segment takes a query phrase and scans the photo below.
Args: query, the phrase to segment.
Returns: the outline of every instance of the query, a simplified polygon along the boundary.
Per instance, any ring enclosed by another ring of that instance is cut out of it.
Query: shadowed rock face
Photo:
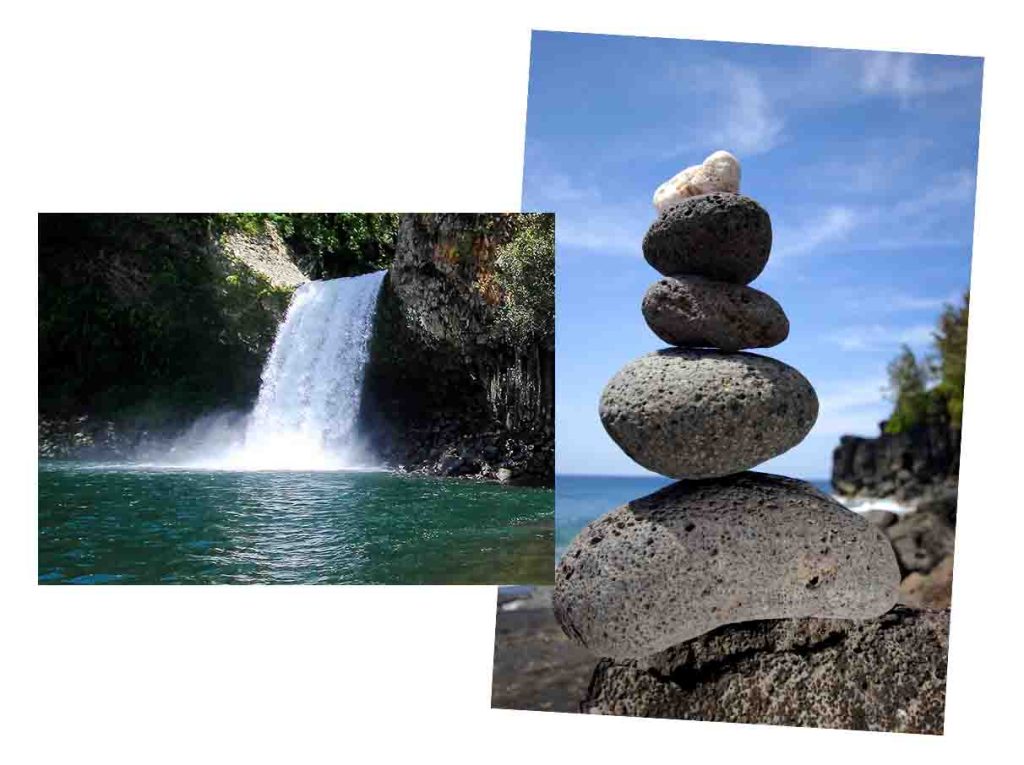
[[[936,734],[943,732],[949,611],[915,611],[900,606],[876,619],[862,622],[808,618],[750,622],[725,627],[641,661],[600,661],[580,711],[601,714]]]
[[[737,194],[715,193],[685,199],[661,214],[648,230],[643,241],[644,256],[651,266],[666,276],[686,274],[702,276],[719,281],[747,284],[759,275],[768,260],[772,239],[771,221],[767,213],[754,199]]]
[[[368,434],[368,448],[387,464],[439,475],[499,478],[509,472],[514,482],[554,484],[554,336],[546,337],[529,346],[515,347],[502,332],[497,297],[481,285],[492,284],[498,248],[513,236],[497,215],[426,214],[402,216],[393,264],[381,290],[360,418],[361,431]]]
[[[628,658],[647,656],[730,623],[769,618],[817,617],[867,619],[883,614],[896,603],[901,576],[892,550],[881,531],[803,481],[765,474],[744,473],[717,480],[678,483],[622,506],[586,526],[567,549],[556,570],[554,604],[556,616],[568,635],[601,657]]]
[[[844,435],[833,453],[832,484],[840,494],[882,497],[893,496],[901,500],[913,499],[946,486],[955,487],[959,471],[960,431],[941,419],[936,422],[923,424],[899,434],[882,433],[875,439]]]
[[[669,349],[642,356],[620,369],[604,389],[600,403],[600,418],[607,432],[629,457],[648,469],[675,478],[711,478],[745,470],[782,453],[802,441],[817,419],[818,401],[812,386],[798,371],[774,359],[749,353],[731,354],[713,350]]]
[[[749,287],[690,276],[664,278],[650,287],[644,297],[642,307],[643,315],[650,329],[664,341],[674,346],[715,348],[731,352],[748,348],[771,347],[785,340],[789,332],[789,322],[781,306],[767,294]]]

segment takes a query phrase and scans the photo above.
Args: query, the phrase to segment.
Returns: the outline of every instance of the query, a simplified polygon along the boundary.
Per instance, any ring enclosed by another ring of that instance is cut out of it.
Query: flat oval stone
[[[606,385],[600,400],[600,418],[607,432],[627,455],[645,468],[675,478],[710,478],[743,471],[792,448],[807,435],[817,418],[818,402],[813,386],[795,369],[777,360],[750,353],[728,353],[712,350],[679,348],[661,350],[638,358],[621,368]]]
[[[556,617],[568,636],[597,655],[617,659],[643,658],[725,625],[750,620],[807,617],[866,619],[882,615],[897,602],[901,575],[891,546],[880,530],[805,482],[768,474],[743,473],[709,481],[683,481],[620,507],[587,525],[568,547],[556,570],[553,604]]]
[[[716,280],[746,285],[760,274],[768,260],[772,241],[771,223],[767,212],[753,199],[739,194],[715,193],[685,198],[662,213],[647,231],[643,243],[644,256],[649,264],[664,275],[699,275]]]
[[[781,306],[767,294],[750,287],[693,276],[665,277],[648,288],[642,303],[643,315],[649,327],[662,340],[675,346],[716,348],[726,351],[736,351],[747,348],[771,347],[785,340],[789,332],[789,322]]]

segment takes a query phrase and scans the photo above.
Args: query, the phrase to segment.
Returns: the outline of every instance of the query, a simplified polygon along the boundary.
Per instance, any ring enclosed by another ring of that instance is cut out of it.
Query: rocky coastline
[[[835,492],[843,496],[884,498],[891,497],[902,503],[913,502],[931,494],[955,490],[959,473],[960,431],[945,418],[916,426],[903,433],[886,433],[884,421],[880,426],[880,434],[873,438],[844,435],[834,451],[831,481]]]
[[[843,436],[833,453],[832,485],[837,494],[846,499],[871,498],[890,498],[910,510],[899,514],[884,510],[872,510],[863,515],[884,533],[893,546],[901,572],[900,603],[922,608],[949,608],[951,601],[958,493],[960,430],[943,416],[900,433],[887,433],[885,421],[880,424],[880,435],[874,438]]]

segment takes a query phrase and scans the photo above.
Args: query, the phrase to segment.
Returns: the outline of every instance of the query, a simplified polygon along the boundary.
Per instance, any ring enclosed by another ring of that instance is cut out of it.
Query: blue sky
[[[924,352],[943,303],[957,301],[969,280],[983,60],[975,58],[561,33],[533,33],[522,209],[557,212],[557,471],[561,473],[643,474],[605,434],[596,411],[603,384],[628,360],[664,345],[646,326],[639,310],[643,292],[659,275],[643,261],[640,241],[655,216],[650,197],[661,182],[719,148],[733,152],[742,162],[741,191],[758,200],[773,218],[774,244],[767,268],[751,285],[776,297],[790,317],[791,333],[782,345],[759,351],[798,368],[815,385],[821,405],[818,422],[804,443],[758,468],[804,478],[829,476],[832,451],[842,433],[873,435],[891,407],[883,395],[887,364],[903,343]]]

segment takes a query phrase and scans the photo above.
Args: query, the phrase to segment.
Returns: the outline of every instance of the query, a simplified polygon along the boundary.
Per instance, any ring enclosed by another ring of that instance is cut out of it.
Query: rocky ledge
[[[920,425],[900,434],[885,433],[883,424],[883,431],[876,439],[849,435],[843,436],[833,453],[832,484],[838,493],[848,496],[894,497],[899,501],[913,500],[938,487],[952,487],[956,485],[959,468],[960,431],[944,421]]]
[[[580,710],[586,713],[935,734],[943,732],[949,610],[916,610],[898,606],[882,616],[865,622],[809,618],[751,622],[729,625],[645,659],[628,661],[602,660],[596,668]]]

